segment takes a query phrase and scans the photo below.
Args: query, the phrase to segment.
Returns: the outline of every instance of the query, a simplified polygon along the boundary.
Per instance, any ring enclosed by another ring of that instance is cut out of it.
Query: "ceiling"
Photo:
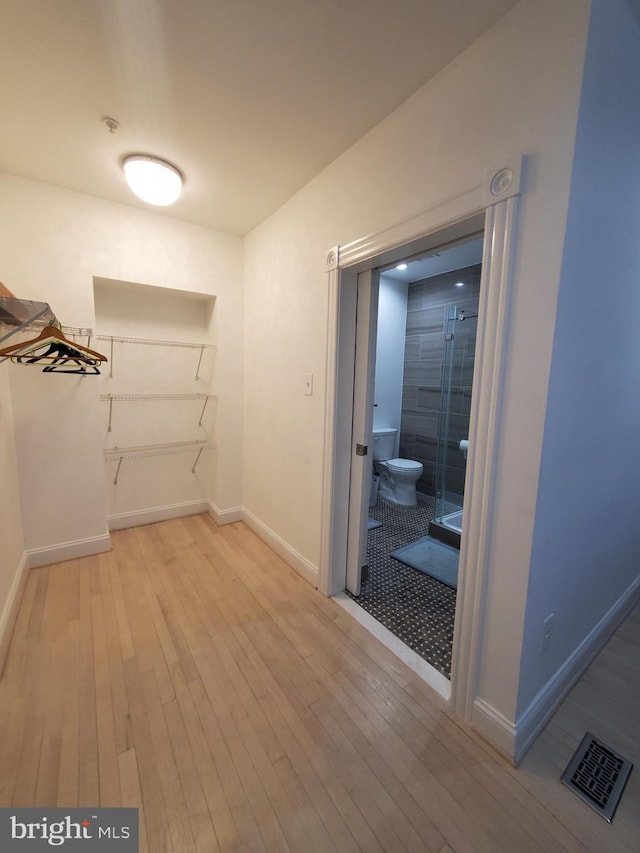
[[[483,252],[483,237],[477,237],[457,244],[421,255],[408,258],[403,262],[396,261],[392,267],[382,270],[382,274],[388,278],[407,283],[415,282],[444,273],[463,269],[481,263]],[[406,268],[400,269],[398,264]]]
[[[170,208],[157,209],[184,220],[244,235],[445,66],[515,4],[515,0],[197,0],[3,0],[0,45],[1,170],[110,200],[142,207],[126,187],[120,165],[123,156],[132,152],[152,154],[175,163],[187,178],[181,199]],[[108,116],[118,120],[120,128],[112,135],[101,119]]]

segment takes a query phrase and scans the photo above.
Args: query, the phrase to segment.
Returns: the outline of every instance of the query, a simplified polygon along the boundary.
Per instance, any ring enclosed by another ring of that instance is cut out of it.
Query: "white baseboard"
[[[176,504],[149,508],[107,516],[109,530],[115,530],[146,525],[180,517],[209,512],[209,504],[208,500],[197,500]]]
[[[519,717],[513,755],[515,763],[518,764],[560,704],[607,642],[631,611],[640,598],[640,575],[602,618],[562,666],[539,692],[526,709]]]
[[[26,552],[24,552],[17,567],[8,595],[0,616],[0,677],[3,671],[5,659],[8,652],[17,614],[27,577],[28,562]]]
[[[295,550],[279,536],[249,511],[244,508],[243,519],[247,525],[289,565],[317,589],[318,583],[318,568]]]
[[[221,510],[214,504],[210,502],[207,509],[208,513],[213,519],[217,525],[223,525],[244,520],[244,511],[242,507],[238,507],[225,510]]]
[[[471,726],[481,735],[510,760],[514,762],[514,757],[517,732],[516,726],[488,703],[481,699],[476,699],[473,706]]]
[[[522,759],[544,727],[573,687],[610,638],[640,599],[640,576],[635,581],[609,610],[558,670],[537,694],[515,723],[506,718],[482,699],[476,699],[473,709],[472,726],[517,765]]]
[[[26,553],[27,557],[27,565],[29,569],[37,568],[41,566],[92,555],[111,550],[111,543],[109,533],[104,535],[87,538],[34,549],[28,549]]]

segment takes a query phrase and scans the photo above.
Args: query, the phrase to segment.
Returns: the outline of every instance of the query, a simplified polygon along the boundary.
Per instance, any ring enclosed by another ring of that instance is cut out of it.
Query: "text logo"
[[[55,850],[90,853],[138,853],[138,810],[133,808],[66,809],[9,808],[0,808],[0,850],[7,853],[38,853]]]

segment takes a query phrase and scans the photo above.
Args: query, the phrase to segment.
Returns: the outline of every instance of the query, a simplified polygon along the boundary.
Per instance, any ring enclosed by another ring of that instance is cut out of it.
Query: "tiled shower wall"
[[[477,265],[409,284],[408,297],[399,457],[420,461],[425,469],[417,485],[420,492],[435,494],[438,441],[443,393],[442,385],[445,348],[446,319],[450,308],[478,314],[481,267]],[[463,495],[465,464],[459,449],[460,440],[468,438],[470,405],[474,360],[477,320],[470,318],[462,322],[455,321],[455,339],[448,344],[454,346],[446,467],[447,491]],[[465,287],[456,287],[456,283],[463,281]]]

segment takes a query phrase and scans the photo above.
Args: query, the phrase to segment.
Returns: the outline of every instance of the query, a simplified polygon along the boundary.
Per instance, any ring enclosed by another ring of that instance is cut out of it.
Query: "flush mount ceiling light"
[[[402,271],[406,270],[408,265],[404,262],[399,264],[396,267],[397,270]]]
[[[183,179],[181,174],[175,166],[161,159],[148,155],[135,154],[124,157],[123,168],[128,185],[136,196],[147,203],[158,206],[167,206],[175,202],[181,194]]]

